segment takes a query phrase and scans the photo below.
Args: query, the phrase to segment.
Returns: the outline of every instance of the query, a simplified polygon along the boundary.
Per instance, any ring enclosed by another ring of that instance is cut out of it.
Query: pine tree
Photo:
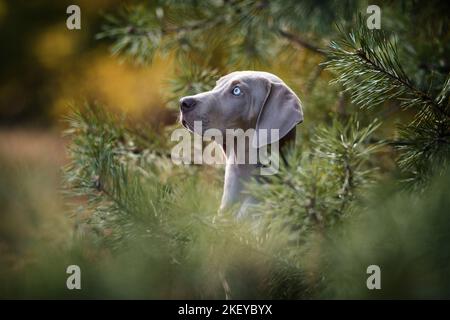
[[[422,17],[444,10],[440,4],[413,4],[383,6],[383,30],[369,30],[358,10],[365,10],[367,4],[357,1],[330,1],[318,3],[314,1],[156,1],[150,4],[133,6],[106,17],[106,22],[98,38],[113,41],[112,52],[140,63],[149,63],[156,54],[176,53],[178,73],[171,79],[174,102],[181,96],[209,89],[220,75],[237,69],[254,68],[262,69],[279,68],[289,74],[287,82],[305,98],[306,111],[305,124],[300,131],[299,142],[278,175],[269,178],[264,187],[251,183],[247,190],[260,200],[253,213],[263,216],[263,228],[254,234],[247,231],[253,226],[235,223],[229,216],[217,217],[215,212],[220,188],[220,179],[208,183],[218,188],[203,188],[206,168],[173,166],[167,156],[170,146],[165,142],[129,128],[125,122],[112,118],[100,108],[88,107],[70,117],[71,163],[66,169],[68,194],[88,198],[87,205],[80,210],[91,212],[87,224],[112,248],[117,250],[135,241],[163,255],[156,263],[175,261],[192,274],[199,272],[192,265],[207,265],[211,273],[218,274],[218,265],[232,269],[236,255],[229,247],[238,248],[243,256],[256,256],[255,260],[269,266],[264,281],[262,297],[311,297],[321,290],[324,269],[310,267],[318,248],[326,245],[329,233],[365,211],[360,199],[378,178],[375,174],[379,159],[372,154],[383,146],[383,138],[398,151],[397,163],[403,180],[415,188],[426,189],[431,176],[445,172],[450,154],[450,106],[449,47],[448,18],[438,14],[431,20]],[[402,122],[395,133],[385,137],[374,132],[396,111]],[[409,23],[398,17],[420,12],[411,23],[423,22],[423,28],[415,33],[408,30]],[[204,254],[212,249],[220,254]],[[330,75],[329,70],[334,80],[328,85]],[[436,46],[427,46],[425,39]],[[214,279],[220,285],[220,277]]]

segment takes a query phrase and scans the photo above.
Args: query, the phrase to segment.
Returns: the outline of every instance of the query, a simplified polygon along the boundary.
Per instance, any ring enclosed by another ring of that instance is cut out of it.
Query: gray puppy
[[[278,77],[267,72],[251,71],[237,71],[220,78],[212,90],[180,99],[181,122],[189,131],[194,132],[194,121],[202,121],[202,132],[195,132],[201,135],[208,129],[214,128],[219,130],[225,138],[230,130],[242,129],[235,132],[242,132],[249,129],[255,129],[251,142],[245,146],[244,151],[247,155],[253,149],[257,150],[270,144],[279,143],[280,148],[295,140],[295,126],[303,121],[303,114],[301,102],[294,92]],[[239,164],[232,160],[236,158],[237,149],[228,147],[224,141],[222,146],[226,160],[224,188],[220,209],[220,213],[228,209],[237,202],[241,202],[242,206],[238,213],[238,218],[246,215],[246,209],[253,200],[248,197],[244,199],[243,190],[245,182],[255,175],[259,166],[258,163],[249,163]],[[258,139],[260,130],[267,130],[267,139]],[[278,129],[278,135],[271,135],[271,129]]]

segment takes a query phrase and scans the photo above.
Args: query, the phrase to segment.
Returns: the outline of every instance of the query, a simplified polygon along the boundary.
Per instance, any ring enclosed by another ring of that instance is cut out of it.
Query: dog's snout
[[[185,97],[180,100],[180,107],[182,111],[188,111],[193,109],[196,104],[197,101],[193,98],[189,97]]]

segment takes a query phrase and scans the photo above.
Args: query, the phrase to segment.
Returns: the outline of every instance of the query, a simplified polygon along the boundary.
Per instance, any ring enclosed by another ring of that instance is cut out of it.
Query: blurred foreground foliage
[[[250,223],[237,222],[232,216],[216,216],[221,189],[221,180],[216,173],[198,166],[175,166],[168,156],[138,144],[135,135],[98,107],[88,107],[69,118],[70,125],[69,133],[75,138],[70,150],[72,162],[66,169],[66,177],[69,195],[87,197],[87,205],[79,208],[80,212],[91,212],[85,225],[96,230],[101,245],[115,252],[126,250],[139,250],[157,260],[158,265],[173,265],[177,270],[178,276],[184,275],[188,281],[193,281],[192,288],[181,288],[178,294],[188,291],[187,297],[224,297],[224,280],[231,289],[227,294],[235,298],[270,297],[278,289],[284,296],[285,290],[295,290],[295,294],[304,294],[295,286],[288,288],[279,288],[278,277],[286,277],[285,270],[290,270],[289,276],[299,276],[302,272],[297,260],[286,254],[287,238],[281,237],[274,239],[273,234],[254,232]]]
[[[334,226],[343,215],[343,211],[354,199],[353,195],[367,176],[364,166],[375,146],[367,142],[376,127],[360,128],[356,120],[345,126],[337,123],[332,127],[319,129],[312,144],[317,147],[292,154],[289,167],[283,167],[281,177],[286,174],[295,185],[290,190],[293,198],[302,189],[312,192],[320,181],[329,180],[317,193],[316,208],[312,205],[309,192],[305,198],[297,199],[298,204],[311,210],[286,221],[288,215],[268,216],[264,221],[264,228],[255,230],[253,222],[236,221],[233,216],[216,214],[221,191],[221,181],[214,169],[201,166],[175,166],[163,151],[169,147],[155,144],[155,139],[145,138],[146,132],[139,132],[123,118],[114,116],[97,106],[87,105],[66,118],[70,125],[67,132],[72,142],[69,149],[70,162],[65,169],[66,193],[73,199],[76,224],[73,246],[63,255],[60,251],[46,250],[17,275],[28,275],[22,279],[15,277],[5,281],[4,296],[22,296],[12,288],[26,290],[25,296],[36,297],[42,294],[41,280],[53,289],[45,292],[46,297],[63,296],[96,297],[108,287],[112,297],[183,298],[222,298],[226,295],[232,298],[305,298],[317,295],[319,277],[317,266],[307,265],[302,257],[316,254],[306,245],[318,229],[323,231]],[[83,284],[89,288],[78,292],[69,292],[64,287],[63,264],[78,264],[83,271]],[[330,171],[336,163],[342,163],[342,170]],[[55,277],[47,272],[61,268]],[[297,180],[298,173],[309,180]],[[316,223],[322,213],[326,219]],[[312,154],[318,157],[320,164],[313,160]],[[289,223],[289,228],[280,228],[285,222]],[[40,272],[45,272],[48,277],[39,277]],[[305,170],[317,175],[304,175]],[[271,184],[276,188],[278,181]],[[327,140],[331,145],[322,144]],[[334,152],[343,153],[341,157]]]
[[[154,145],[149,146],[123,118],[113,116],[96,106],[83,108],[69,117],[70,127],[67,133],[73,138],[70,150],[71,161],[66,167],[66,191],[72,197],[77,224],[73,237],[63,250],[41,242],[28,262],[20,266],[2,262],[1,297],[56,298],[224,298],[226,293],[232,298],[434,298],[449,296],[449,261],[446,245],[450,236],[450,222],[447,214],[449,173],[433,178],[426,192],[406,191],[402,186],[388,181],[380,188],[373,182],[374,174],[367,171],[376,145],[369,141],[375,126],[359,128],[356,119],[344,126],[338,122],[330,128],[318,128],[310,147],[304,147],[289,156],[289,166],[283,166],[279,176],[274,176],[261,191],[260,213],[274,213],[263,220],[264,228],[255,229],[252,223],[238,222],[231,216],[216,216],[222,183],[215,169],[195,166],[176,166]],[[366,287],[366,267],[372,264],[381,265],[383,291],[369,291]],[[67,291],[65,269],[72,264],[80,265],[82,272],[82,290]],[[17,201],[8,197],[11,190],[0,189],[0,197],[7,206]],[[27,198],[27,191],[16,185],[17,197]],[[350,166],[354,181],[349,184],[346,174]],[[2,179],[8,178],[8,169],[3,165]],[[230,290],[223,289],[225,280]],[[278,190],[280,183],[286,187]]]
[[[362,214],[358,218],[348,222],[340,229],[330,235],[322,255],[324,282],[323,298],[360,299],[441,299],[450,297],[450,259],[448,246],[450,235],[450,217],[448,210],[450,203],[448,192],[450,181],[450,172],[435,176],[427,190],[422,195],[415,192],[405,192],[391,186],[379,187],[363,204]],[[366,286],[367,275],[366,271],[367,267],[374,264],[381,267],[381,290],[368,290]]]

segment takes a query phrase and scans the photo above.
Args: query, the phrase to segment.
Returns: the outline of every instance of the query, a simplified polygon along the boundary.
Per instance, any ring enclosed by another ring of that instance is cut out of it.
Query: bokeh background
[[[66,8],[73,2],[69,1],[2,1],[0,3],[0,38],[3,46],[0,52],[0,160],[1,201],[0,264],[6,267],[18,268],[32,258],[34,248],[39,248],[39,243],[44,242],[58,247],[67,245],[71,241],[75,222],[70,217],[61,194],[61,168],[67,161],[65,146],[67,142],[62,135],[65,125],[62,119],[70,110],[71,106],[90,101],[96,101],[112,109],[157,125],[174,122],[176,115],[165,107],[168,98],[163,94],[174,65],[171,57],[156,59],[153,64],[146,66],[125,63],[110,54],[107,44],[97,41],[95,37],[104,18],[101,13],[116,10],[123,1],[77,1],[82,10],[82,30],[68,30],[66,26]]]

